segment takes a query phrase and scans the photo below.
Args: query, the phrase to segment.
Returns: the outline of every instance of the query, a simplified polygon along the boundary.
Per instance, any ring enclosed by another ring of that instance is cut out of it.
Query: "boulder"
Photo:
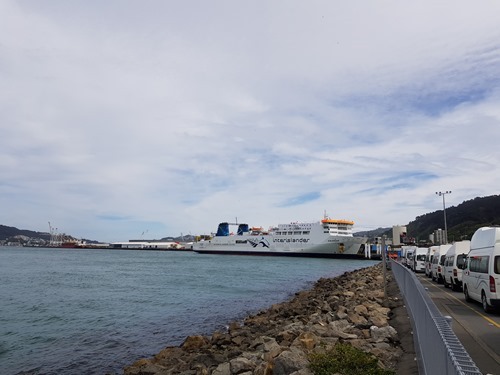
[[[186,351],[193,351],[202,348],[208,344],[208,340],[204,337],[199,335],[195,336],[188,336],[185,340],[181,345],[181,348]]]
[[[376,326],[372,326],[371,328],[370,326],[371,335],[372,339],[376,342],[382,342],[391,339],[396,339],[397,337],[397,331],[391,326],[380,327],[380,328]]]
[[[231,375],[230,363],[223,363],[221,365],[220,363],[212,373],[212,375]]]
[[[283,351],[274,361],[273,375],[289,375],[294,372],[298,371],[305,368],[308,368],[309,362],[305,353],[297,348],[291,348],[289,350]]]
[[[314,349],[314,347],[320,343],[320,338],[313,333],[311,332],[304,332],[298,336],[294,341],[291,346],[302,348],[308,350],[308,351]]]
[[[240,374],[251,371],[256,367],[256,364],[248,359],[244,357],[237,357],[239,358],[232,359],[230,362],[230,368],[231,374]]]

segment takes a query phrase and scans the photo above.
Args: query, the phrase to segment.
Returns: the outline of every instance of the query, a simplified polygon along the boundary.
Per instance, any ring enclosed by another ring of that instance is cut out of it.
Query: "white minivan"
[[[438,283],[443,283],[444,277],[443,279],[444,264],[446,253],[452,245],[450,243],[445,245],[440,245],[434,254],[431,267],[431,276],[432,280]]]
[[[432,246],[428,248],[428,249],[425,262],[425,275],[429,277],[429,278],[432,277],[432,264],[435,252],[439,249],[439,246]]]
[[[463,292],[467,301],[474,300],[481,302],[485,312],[500,308],[500,227],[482,227],[475,232],[471,240],[470,249],[463,272]]]
[[[418,273],[419,272],[425,272],[425,261],[428,250],[428,248],[423,248],[419,247],[415,249],[414,254],[414,261],[413,268],[414,272]]]
[[[413,258],[414,249],[417,248],[414,246],[402,246],[402,250],[403,256],[402,262],[406,267],[411,268],[411,265]]]
[[[462,289],[462,271],[464,267],[466,257],[470,250],[470,241],[462,241],[458,242],[455,242],[446,253],[445,261],[444,266],[444,286],[446,287],[451,286],[452,290],[456,291]]]

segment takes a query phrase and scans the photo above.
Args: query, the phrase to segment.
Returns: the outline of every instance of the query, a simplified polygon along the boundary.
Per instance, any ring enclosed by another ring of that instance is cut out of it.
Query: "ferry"
[[[262,255],[272,255],[304,257],[339,258],[364,258],[364,249],[367,238],[353,236],[352,228],[355,222],[348,220],[331,219],[325,215],[322,220],[314,222],[294,222],[287,224],[280,224],[276,227],[272,227],[265,231],[262,227],[251,227],[247,224],[243,224],[223,222],[219,224],[217,232],[214,236],[203,236],[193,243],[192,250],[198,253],[217,254]],[[236,234],[230,232],[230,226],[237,226]]]

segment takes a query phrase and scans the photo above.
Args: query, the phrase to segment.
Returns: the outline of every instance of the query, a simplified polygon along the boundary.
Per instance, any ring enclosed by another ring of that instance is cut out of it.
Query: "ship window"
[[[303,231],[304,236],[305,235],[307,235],[311,232],[309,231]]]
[[[299,235],[301,234],[301,231],[294,231],[294,234]]]
[[[292,235],[294,233],[290,231],[289,233],[288,231],[288,235]]]

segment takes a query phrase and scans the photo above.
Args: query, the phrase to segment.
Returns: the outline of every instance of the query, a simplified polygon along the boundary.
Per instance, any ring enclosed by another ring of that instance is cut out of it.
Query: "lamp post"
[[[445,203],[445,196],[446,194],[450,194],[453,192],[449,191],[444,191],[446,192],[436,192],[436,195],[441,196],[442,196],[443,202],[443,208],[445,233],[444,236],[444,243],[446,244],[448,243],[447,230],[446,212]]]

